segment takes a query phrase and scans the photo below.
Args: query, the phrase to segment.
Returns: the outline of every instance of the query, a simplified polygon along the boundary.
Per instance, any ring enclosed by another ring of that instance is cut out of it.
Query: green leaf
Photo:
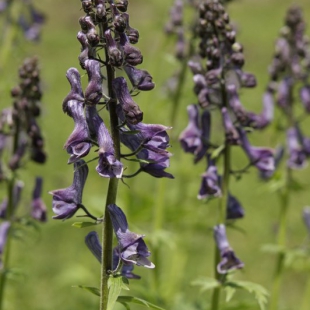
[[[147,308],[155,309],[160,310],[164,310],[164,309],[146,301],[142,299],[136,297],[130,296],[119,296],[116,301],[124,305],[125,304],[129,303],[133,303],[141,305],[146,307]]]
[[[230,286],[228,286],[224,288],[225,293],[226,291],[226,296],[225,301],[228,302],[229,302],[235,293],[236,291],[236,289]]]
[[[252,294],[253,294],[259,305],[261,310],[265,310],[266,309],[267,299],[269,294],[268,293],[266,289],[262,286],[256,283],[245,281],[230,281],[225,283],[225,287],[230,287],[234,289],[242,289],[247,291]]]
[[[77,287],[92,293],[93,294],[97,296],[100,296],[100,292],[98,288],[85,286],[80,285],[78,286],[74,286],[72,287]]]
[[[126,303],[120,302],[126,309],[126,310],[130,310],[130,306]]]
[[[122,276],[110,276],[108,283],[109,292],[108,305],[107,309],[109,310],[113,310],[115,304],[119,296],[122,289],[129,290],[128,285],[127,287],[128,280],[126,284],[125,281]]]
[[[191,285],[196,286],[200,286],[201,288],[201,292],[214,289],[215,288],[220,286],[220,284],[216,279],[209,277],[201,277],[191,282]]]
[[[285,253],[285,247],[275,244],[266,244],[261,247],[261,251],[263,252],[275,254]]]
[[[88,227],[97,225],[97,223],[91,222],[76,222],[72,224],[73,227],[80,228]]]
[[[218,157],[225,148],[225,145],[223,144],[221,145],[214,150],[211,154],[211,159],[214,159]]]

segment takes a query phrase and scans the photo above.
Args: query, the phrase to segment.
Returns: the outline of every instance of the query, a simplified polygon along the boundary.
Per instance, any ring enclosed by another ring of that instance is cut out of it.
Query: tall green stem
[[[229,144],[225,141],[225,148],[223,154],[223,173],[221,189],[222,193],[222,196],[219,201],[219,211],[218,224],[224,224],[226,221],[226,209],[228,196],[229,182],[230,177],[231,155],[231,148]],[[221,287],[219,286],[214,289],[213,291],[211,305],[211,310],[215,310],[219,309]],[[219,263],[221,258],[217,247],[215,247],[214,269],[215,277],[220,283],[223,275],[219,274],[217,270],[217,266]],[[227,107],[227,98],[225,82],[224,76],[222,76],[221,89],[222,91],[223,105]]]
[[[109,181],[108,191],[107,196],[104,214],[104,218],[102,230],[102,250],[101,281],[100,310],[106,310],[108,305],[108,297],[109,291],[108,287],[109,273],[112,269],[112,257],[113,251],[112,247],[113,233],[113,229],[111,221],[108,213],[107,206],[110,204],[116,204],[116,199],[119,179],[115,178],[111,178]],[[116,112],[116,98],[113,91],[112,86],[112,82],[115,77],[114,69],[109,63],[109,59],[108,54],[106,49],[105,52],[107,65],[106,68],[107,75],[108,91],[110,99],[108,107],[110,116],[110,125],[111,135],[113,140],[115,152],[116,159],[120,160],[120,141],[118,127],[118,118]],[[100,29],[104,31],[105,25]]]

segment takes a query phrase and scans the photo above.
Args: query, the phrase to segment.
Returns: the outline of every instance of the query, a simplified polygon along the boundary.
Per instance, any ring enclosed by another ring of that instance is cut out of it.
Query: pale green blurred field
[[[12,56],[5,65],[0,77],[0,108],[10,105],[9,90],[17,82],[16,72],[24,57],[34,53],[40,57],[44,90],[42,128],[46,141],[48,156],[47,165],[40,167],[30,163],[20,177],[26,181],[24,197],[29,197],[34,176],[39,174],[44,176],[44,198],[49,210],[49,222],[41,227],[40,233],[30,231],[25,233],[22,241],[13,241],[11,266],[16,268],[23,274],[9,281],[6,292],[5,310],[45,310],[98,309],[97,297],[72,286],[80,285],[99,286],[99,264],[84,245],[84,237],[89,230],[72,228],[73,218],[64,222],[52,220],[51,196],[46,193],[50,190],[69,186],[72,178],[72,167],[66,164],[68,156],[62,147],[73,127],[72,119],[62,113],[61,104],[70,87],[64,75],[69,67],[79,67],[77,57],[81,48],[75,37],[79,28],[78,19],[82,14],[79,0],[38,0],[37,5],[49,16],[39,45],[26,44],[12,51]],[[158,304],[169,310],[207,309],[210,293],[201,294],[189,283],[199,276],[212,276],[213,241],[211,232],[216,216],[216,202],[206,205],[196,199],[200,181],[200,174],[205,170],[204,163],[193,166],[191,156],[182,152],[176,140],[172,140],[172,154],[170,172],[174,174],[175,180],[154,179],[145,174],[127,181],[128,186],[121,184],[117,203],[126,213],[132,230],[146,234],[145,239],[153,253],[151,257],[157,268],[153,270],[134,269],[143,279],[130,284],[131,294]],[[238,183],[234,182],[231,187],[234,195],[238,197],[246,210],[246,217],[237,224],[247,232],[229,231],[231,244],[245,264],[245,269],[237,274],[236,278],[259,283],[270,289],[275,257],[261,251],[261,245],[274,242],[278,210],[277,199],[257,177],[254,169]],[[130,24],[140,31],[141,38],[138,46],[144,55],[143,67],[151,73],[157,86],[152,92],[141,94],[135,99],[145,113],[144,122],[169,124],[171,105],[163,91],[165,82],[179,65],[169,55],[173,49],[173,42],[164,37],[163,30],[172,0],[130,0]],[[267,68],[272,55],[274,41],[282,24],[285,11],[292,1],[284,0],[235,0],[229,7],[231,18],[239,28],[238,40],[245,46],[246,70],[256,74],[258,82],[258,88],[242,92],[242,100],[247,109],[260,111],[262,93],[268,80]],[[290,247],[296,247],[305,240],[307,232],[301,220],[301,209],[310,203],[309,182],[309,167],[293,175],[305,186],[305,191],[294,193],[289,214],[288,241]],[[281,309],[294,310],[299,308],[307,273],[287,271],[284,280]],[[84,191],[84,203],[94,213],[99,215],[104,205],[107,181],[97,176],[94,161],[90,166],[90,175]],[[175,138],[187,124],[186,106],[194,101],[190,76],[183,91],[182,104],[178,113],[177,122],[171,133]],[[253,144],[274,147],[282,137],[276,137],[272,126],[263,132],[253,135]],[[245,293],[237,293],[232,303],[243,301],[251,304],[244,309],[254,310],[258,309],[252,297]],[[310,22],[310,0],[294,1],[303,7],[306,20]],[[234,155],[235,167],[242,167],[245,160],[243,153],[236,151]],[[310,135],[309,118],[303,125],[305,131]],[[143,309],[134,305],[131,309]]]

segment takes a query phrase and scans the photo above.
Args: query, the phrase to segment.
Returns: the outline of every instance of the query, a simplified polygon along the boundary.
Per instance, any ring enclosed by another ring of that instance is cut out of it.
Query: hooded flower
[[[227,202],[227,206],[226,219],[228,220],[232,220],[239,219],[244,217],[244,210],[239,201],[237,198],[229,193]]]
[[[98,61],[91,59],[85,61],[84,65],[88,75],[88,78],[89,82],[87,87],[85,91],[85,98],[86,104],[94,105],[98,103],[102,97],[102,85],[103,77],[101,73],[100,67],[100,63]]]
[[[87,120],[89,127],[91,135],[96,137],[99,147],[99,160],[96,169],[100,176],[110,178],[114,177],[118,178],[122,177],[123,170],[123,166],[121,162],[117,160],[115,156],[115,152],[112,139],[109,132],[100,116],[98,114],[95,106],[87,106],[86,110],[87,116]]]
[[[144,236],[132,232],[128,230],[128,224],[125,215],[121,209],[114,204],[110,204],[107,208],[111,219],[114,231],[118,240],[118,252],[121,259],[125,264],[135,264],[138,266],[143,266],[147,268],[153,268],[156,266],[146,258],[150,256],[150,253],[143,239]]]
[[[135,103],[130,95],[125,78],[121,77],[118,77],[112,81],[112,86],[115,94],[124,113],[127,122],[131,124],[136,124],[142,121],[143,117],[143,112],[140,110],[139,106]]]
[[[182,132],[179,137],[179,140],[184,151],[191,153],[195,155],[195,160],[194,158],[195,163],[201,160],[206,153],[208,146],[209,139],[210,135],[211,119],[211,113],[207,110],[204,111],[201,117],[201,125],[199,122],[199,110],[198,106],[193,104],[188,106],[187,109],[189,118],[189,122],[186,128]]]
[[[197,197],[198,199],[202,199],[210,197],[217,197],[221,196],[221,191],[218,173],[217,172],[217,168],[213,160],[208,157],[208,166],[206,171],[202,176],[202,180],[201,185],[198,196]]]
[[[108,49],[109,60],[111,65],[117,67],[121,67],[123,63],[123,56],[122,52],[118,49],[115,41],[111,33],[111,31],[110,29],[106,31],[104,35],[106,40],[106,44]]]
[[[307,164],[306,158],[306,154],[303,148],[302,144],[300,144],[298,131],[296,127],[292,127],[287,130],[287,146],[289,157],[287,164],[291,169],[303,169]]]
[[[230,145],[239,145],[240,143],[239,135],[238,132],[233,124],[228,111],[227,108],[223,107],[222,110],[222,117],[224,129],[225,131],[226,139]]]
[[[23,139],[21,139],[15,153],[13,155],[9,162],[9,165],[10,169],[14,171],[20,167],[21,161],[26,152],[27,145],[27,141],[24,137]]]
[[[282,108],[286,108],[290,103],[291,98],[290,93],[291,84],[292,82],[290,78],[285,78],[279,83],[277,97],[277,104]]]
[[[304,107],[308,114],[310,111],[310,85],[305,85],[300,89],[300,93],[299,93],[301,101]]]
[[[239,135],[241,140],[241,144],[251,163],[251,164],[256,166],[256,168],[263,172],[268,171],[274,171],[275,167],[275,163],[272,149],[263,147],[255,147],[251,146],[247,138],[246,134],[244,130],[240,128],[238,128]]]
[[[168,167],[170,163],[169,159],[172,154],[165,150],[169,147],[169,137],[166,130],[171,128],[158,124],[148,124],[140,123],[136,125],[128,125],[129,130],[123,127],[120,133],[121,142],[133,152],[137,152],[136,156],[140,161],[140,169],[145,172],[155,177],[162,177],[173,178],[172,175],[164,171]],[[119,118],[123,121],[124,117],[119,108],[118,111]],[[130,132],[138,132],[134,134]]]
[[[214,236],[216,244],[220,252],[221,260],[217,267],[217,271],[221,274],[225,274],[232,270],[236,269],[240,269],[244,267],[244,263],[241,261],[236,257],[234,252],[230,246],[227,239],[225,225],[221,224],[214,227]]]
[[[274,158],[275,162],[275,168],[276,170],[280,163],[283,158],[285,151],[284,153],[285,149],[284,146],[278,146],[277,148],[276,146]],[[275,171],[275,170],[273,171],[260,171],[259,174],[261,178],[265,180],[271,178],[273,175]]]
[[[152,76],[145,70],[141,70],[129,65],[127,65],[123,67],[127,75],[133,86],[139,90],[143,91],[147,91],[152,90],[155,86],[155,85],[152,81]]]
[[[22,181],[18,181],[14,184],[13,195],[13,207],[15,211],[21,199],[21,197],[22,191],[24,187],[24,183]],[[8,199],[6,198],[1,202],[0,207],[0,218],[6,219],[6,213],[8,205]]]
[[[74,176],[72,185],[70,187],[49,192],[53,197],[53,211],[56,215],[52,219],[67,219],[72,217],[76,213],[79,208],[82,201],[82,195],[84,186],[87,178],[88,172],[88,168],[86,164],[83,160],[79,160],[74,163]]]
[[[34,219],[44,222],[46,221],[46,216],[47,210],[45,205],[41,197],[42,190],[42,186],[43,180],[41,177],[36,177],[35,185],[33,193],[33,199],[31,204],[32,208],[31,214]]]
[[[143,61],[143,57],[140,50],[130,44],[129,40],[126,34],[124,33],[119,33],[120,39],[120,45],[123,51],[124,55],[124,59],[127,64],[134,66],[141,64]]]
[[[91,231],[85,238],[85,242],[87,246],[92,253],[97,259],[101,264],[102,248],[98,235],[95,231]],[[131,264],[125,264],[123,263],[121,270],[121,275],[129,279],[140,279],[140,276],[133,274],[132,271],[134,268],[134,264],[130,263]],[[117,247],[113,249],[113,260],[112,269],[114,270],[118,267],[119,261],[118,247]]]

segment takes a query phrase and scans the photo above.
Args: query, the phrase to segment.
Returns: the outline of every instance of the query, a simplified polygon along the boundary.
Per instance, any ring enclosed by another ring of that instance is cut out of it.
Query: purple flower
[[[291,169],[303,169],[307,164],[306,158],[306,154],[302,146],[299,141],[299,135],[298,131],[296,127],[292,127],[287,130],[287,136],[286,138],[287,142],[287,146],[289,157],[287,164]]]
[[[155,85],[152,81],[152,77],[147,71],[138,69],[132,66],[128,65],[127,65],[123,67],[125,71],[133,86],[139,90],[143,91],[147,91],[152,90],[155,86]]]
[[[81,51],[78,58],[82,69],[85,69],[85,61],[89,59],[90,44],[89,43],[87,37],[85,33],[81,31],[79,31],[77,35],[77,38],[81,45],[82,46]]]
[[[274,157],[273,155],[274,151],[272,149],[263,147],[255,147],[251,146],[247,138],[246,134],[244,130],[240,128],[238,128],[239,135],[241,140],[241,145],[249,159],[252,165],[255,165],[257,169],[258,169],[263,172],[270,171],[274,171],[275,167]]]
[[[123,57],[122,52],[118,49],[115,41],[113,37],[112,36],[111,31],[110,29],[106,31],[104,35],[106,40],[106,44],[108,49],[108,53],[109,59],[111,65],[117,67],[121,67],[123,63]]]
[[[143,57],[139,49],[136,48],[129,43],[129,40],[126,34],[124,33],[119,33],[120,39],[120,45],[122,48],[124,55],[124,59],[127,64],[134,66],[141,64],[143,61]]]
[[[13,155],[9,162],[9,165],[10,169],[14,171],[15,170],[19,168],[21,163],[22,158],[24,155],[26,151],[27,145],[27,140],[25,139],[21,139],[18,146],[16,151]]]
[[[63,110],[65,113],[69,113],[67,105],[68,101],[73,100],[84,102],[84,96],[81,84],[81,78],[79,72],[76,68],[71,67],[67,70],[66,75],[67,79],[70,83],[71,89],[69,93],[63,101]]]
[[[7,241],[7,238],[11,224],[9,221],[5,221],[1,223],[0,228],[0,255],[2,255],[3,254],[5,245]]]
[[[240,80],[241,86],[247,88],[257,87],[256,86],[257,84],[256,79],[254,75],[250,73],[245,72],[241,71],[243,70],[237,69],[235,70]]]
[[[228,220],[232,220],[239,219],[244,217],[244,210],[239,201],[237,198],[229,193],[227,203],[227,210],[226,219]]]
[[[240,143],[239,135],[238,132],[233,124],[228,111],[227,108],[223,107],[221,111],[222,111],[222,117],[224,129],[225,131],[226,139],[230,145],[239,145]]]
[[[100,67],[100,63],[98,61],[91,59],[87,60],[86,59],[84,65],[88,75],[88,78],[89,82],[87,87],[85,91],[85,100],[86,104],[94,105],[98,103],[102,97],[102,85],[103,77],[101,73]]]
[[[86,237],[85,238],[85,242],[87,246],[92,253],[97,259],[101,264],[102,248],[98,235],[95,231],[91,231],[93,232],[88,233]],[[130,263],[129,264],[125,264],[123,263],[121,270],[121,275],[129,279],[140,279],[140,276],[133,274],[132,271],[134,268],[134,264]],[[119,261],[118,247],[117,247],[113,249],[113,260],[112,268],[114,271],[118,267]]]
[[[272,120],[273,120],[274,114],[274,108],[273,95],[271,91],[266,91],[263,97],[263,110],[261,114],[257,115],[254,113],[250,112],[248,113],[248,117],[249,125],[254,128],[258,129],[262,129],[269,125]]]
[[[285,78],[279,83],[277,97],[277,103],[281,108],[285,108],[290,104],[291,104],[290,100],[291,100],[290,90],[292,81],[289,78]]]
[[[191,153],[195,155],[195,163],[201,160],[206,153],[208,147],[208,143],[210,135],[211,119],[211,113],[207,110],[204,111],[201,117],[201,125],[199,122],[199,109],[197,105],[189,105],[187,108],[189,118],[189,122],[187,126],[181,133],[179,137],[179,140],[184,151]]]
[[[274,156],[275,164],[275,170],[278,167],[284,155],[284,148],[283,146],[279,146],[277,147],[276,147]],[[265,180],[268,179],[272,177],[274,173],[274,171],[260,171],[259,175],[260,175],[261,178]]]
[[[111,219],[114,231],[118,240],[118,245],[119,255],[121,259],[124,263],[135,264],[138,266],[143,266],[149,268],[153,268],[156,266],[146,258],[150,256],[150,253],[143,239],[144,235],[140,235],[129,231],[126,216],[120,208],[114,204],[110,204],[107,208]]]
[[[112,81],[112,86],[115,94],[124,113],[127,122],[131,124],[136,124],[142,121],[143,117],[143,114],[140,109],[138,105],[135,103],[130,95],[125,78],[122,77],[118,77]]]
[[[31,204],[32,208],[31,215],[34,219],[44,222],[47,220],[46,216],[47,210],[45,205],[41,197],[43,179],[40,177],[36,177],[35,185],[33,193],[33,199]]]
[[[300,90],[299,94],[300,96],[301,101],[307,113],[309,113],[310,111],[310,85],[304,85]]]
[[[115,156],[115,152],[112,139],[109,132],[100,116],[98,114],[95,106],[86,106],[87,116],[87,120],[89,127],[91,135],[96,137],[99,147],[99,160],[96,169],[100,176],[110,178],[114,177],[118,178],[122,177],[123,170],[123,166],[121,162],[117,160]]]
[[[173,178],[172,175],[164,171],[169,166],[171,153],[165,150],[169,147],[169,137],[166,130],[171,128],[158,124],[148,124],[140,123],[136,125],[128,125],[129,130],[127,130],[123,127],[120,133],[121,142],[132,151],[136,153],[137,158],[141,160],[140,165],[141,170],[155,177],[162,177]],[[121,120],[125,119],[123,118],[122,113],[118,113]],[[135,134],[131,134],[130,131],[139,131]]]
[[[138,30],[131,27],[130,28],[129,21],[129,14],[125,13],[122,14],[123,19],[126,24],[126,26],[125,33],[126,33],[131,44],[135,44],[138,43],[139,38],[139,34]]]
[[[236,86],[232,84],[231,84],[227,86],[228,100],[230,108],[231,108],[235,115],[237,119],[240,123],[242,125],[247,125],[248,121],[248,114],[244,107],[243,107],[241,103],[238,95]]]
[[[216,244],[220,252],[221,260],[217,267],[217,271],[221,274],[225,274],[232,270],[236,269],[240,269],[244,267],[244,263],[241,261],[236,257],[234,252],[230,246],[227,239],[225,225],[221,224],[214,227],[214,236]]]
[[[76,213],[79,208],[82,201],[82,195],[84,186],[87,178],[88,172],[88,168],[86,164],[83,160],[79,160],[74,163],[74,176],[72,185],[70,187],[49,192],[53,197],[53,211],[56,215],[52,219],[67,219],[72,217]]]
[[[209,156],[208,159],[208,166],[206,171],[202,176],[202,180],[201,185],[198,196],[197,197],[198,199],[202,199],[210,197],[217,197],[221,196],[221,191],[218,173],[217,172],[217,168],[213,160],[211,160]]]

